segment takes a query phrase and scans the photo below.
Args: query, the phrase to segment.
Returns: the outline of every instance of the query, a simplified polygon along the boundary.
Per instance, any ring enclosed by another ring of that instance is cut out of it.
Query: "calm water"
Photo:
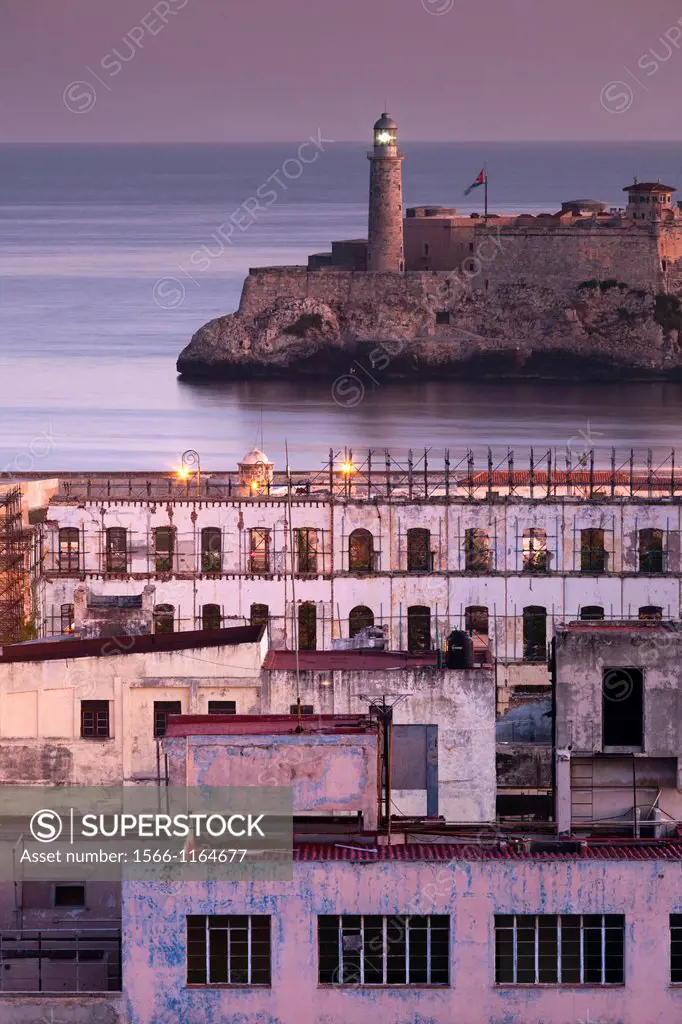
[[[330,239],[366,234],[367,163],[364,144],[331,144],[298,180],[287,180],[276,201],[200,274],[189,263],[192,252],[211,241],[212,232],[298,150],[295,144],[252,146],[0,147],[0,366],[2,371],[0,469],[170,468],[187,446],[200,450],[205,467],[230,467],[245,450],[261,440],[271,458],[282,465],[285,438],[293,466],[311,468],[324,462],[329,447],[467,449],[538,447],[653,448],[658,459],[682,440],[682,388],[673,384],[564,386],[557,384],[370,384],[358,406],[343,409],[333,402],[330,382],[185,383],[176,378],[174,359],[203,322],[234,309],[249,265],[304,263],[308,253],[328,248]],[[622,188],[633,177],[682,181],[681,145],[503,145],[405,144],[406,202],[456,205],[463,211],[479,209],[480,198],[461,194],[487,160],[492,210],[555,210],[564,199],[589,197],[622,206]],[[162,309],[152,300],[155,282],[170,275],[185,282],[185,300],[175,309]]]

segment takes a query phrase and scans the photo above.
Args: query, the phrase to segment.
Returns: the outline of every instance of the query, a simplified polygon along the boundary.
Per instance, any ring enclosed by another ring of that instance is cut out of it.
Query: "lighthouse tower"
[[[373,151],[367,154],[370,161],[369,226],[367,271],[404,272],[404,264],[402,185],[402,157],[397,144],[397,126],[388,113],[383,113],[373,128]]]

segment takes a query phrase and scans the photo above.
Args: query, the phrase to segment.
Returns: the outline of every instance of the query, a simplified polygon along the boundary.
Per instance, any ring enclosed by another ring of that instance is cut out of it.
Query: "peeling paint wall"
[[[208,736],[166,737],[162,747],[168,755],[170,784],[176,786],[274,786],[291,787],[294,812],[312,812],[323,815],[363,813],[363,826],[370,831],[377,828],[379,767],[377,734],[368,732],[360,735],[281,734]]]
[[[23,996],[7,994],[0,994],[0,1024],[125,1024],[128,1020],[124,1013],[121,995],[101,996],[65,996],[52,994],[41,996]]]
[[[294,882],[220,883],[157,886],[128,882],[124,888],[124,994],[131,1024],[162,1024],[178,1020],[206,1024],[350,1024],[484,1024],[570,1024],[588,1020],[606,1024],[671,1024],[682,1017],[682,987],[669,987],[669,914],[682,911],[682,865],[668,861],[562,861],[535,862],[511,861],[358,864],[349,862],[299,863],[294,866]],[[335,913],[395,915],[440,913],[450,915],[450,988],[383,988],[318,986],[317,915]],[[621,986],[496,986],[494,980],[494,913],[609,913],[625,915],[625,984]],[[272,982],[271,988],[186,987],[186,918],[188,914],[271,914]]]

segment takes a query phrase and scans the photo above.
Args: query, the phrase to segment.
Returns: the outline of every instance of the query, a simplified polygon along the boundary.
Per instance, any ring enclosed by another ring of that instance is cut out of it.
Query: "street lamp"
[[[200,457],[197,451],[193,450],[186,450],[181,457],[181,467],[178,473],[181,479],[188,480],[191,475],[192,468],[196,466],[197,484],[197,496],[201,495],[201,470]]]

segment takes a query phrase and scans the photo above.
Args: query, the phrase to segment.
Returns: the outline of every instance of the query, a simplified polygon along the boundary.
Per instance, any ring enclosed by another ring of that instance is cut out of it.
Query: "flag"
[[[483,185],[487,184],[487,179],[485,169],[482,169],[479,174],[471,185],[464,191],[464,196],[468,196],[473,190]]]

